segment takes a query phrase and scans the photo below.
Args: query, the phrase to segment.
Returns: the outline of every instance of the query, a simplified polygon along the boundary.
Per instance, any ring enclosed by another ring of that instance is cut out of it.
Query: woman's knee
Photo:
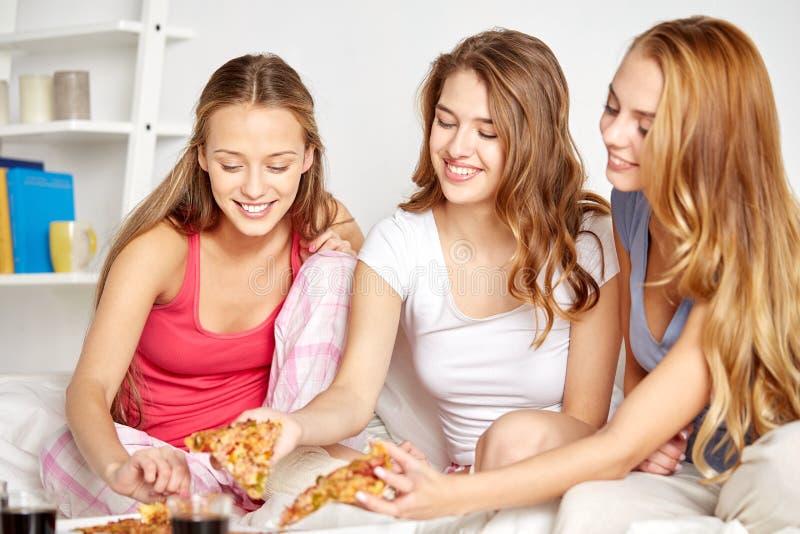
[[[546,442],[547,428],[538,419],[533,411],[519,411],[507,414],[496,420],[484,433],[479,440],[476,449],[476,470],[490,470],[509,465],[543,452]]]
[[[783,426],[765,435],[752,445],[745,448],[742,455],[742,462],[721,489],[716,515],[724,520],[738,519],[750,532],[770,532],[779,530],[783,527],[800,523],[800,512],[795,503],[800,502],[800,492],[797,475],[800,470],[800,461],[796,452],[800,449],[800,420]]]

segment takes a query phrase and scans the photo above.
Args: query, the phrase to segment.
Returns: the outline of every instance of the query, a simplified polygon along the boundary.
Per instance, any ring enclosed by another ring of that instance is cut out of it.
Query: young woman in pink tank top
[[[61,496],[77,485],[86,496],[72,496],[61,512],[71,515],[126,512],[137,501],[151,501],[194,488],[237,492],[229,481],[206,465],[197,474],[197,460],[183,450],[183,439],[194,431],[227,424],[245,409],[261,406],[265,399],[275,347],[275,321],[304,258],[317,251],[333,250],[355,255],[364,238],[346,208],[325,191],[323,180],[323,149],[314,116],[312,97],[294,70],[276,55],[247,55],[228,61],[212,75],[197,103],[195,124],[188,146],[166,179],[131,213],[113,241],[98,283],[96,312],[66,396],[68,427],[42,453],[45,485]],[[63,467],[64,450],[73,447],[94,474],[75,481],[74,471]],[[237,502],[249,508],[245,496]]]

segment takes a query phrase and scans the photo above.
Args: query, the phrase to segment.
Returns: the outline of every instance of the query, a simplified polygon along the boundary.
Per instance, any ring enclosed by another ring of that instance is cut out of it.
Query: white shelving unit
[[[62,50],[84,49],[90,47],[127,46],[136,45],[144,27],[143,21],[117,20],[103,23],[26,31],[0,34],[0,51],[47,53],[55,49]],[[164,30],[167,40],[181,40],[193,38],[193,33],[190,29],[175,27],[165,27]]]
[[[70,142],[81,142],[124,140],[133,132],[133,126],[132,122],[116,121],[64,120],[38,124],[13,124],[0,126],[0,140],[13,141]],[[189,127],[185,125],[165,123],[157,125],[155,131],[157,137],[173,137],[182,138],[189,135]]]
[[[98,279],[98,273],[81,273],[44,273],[22,274],[4,274],[0,275],[0,285],[7,286],[58,286],[62,285],[75,286],[83,286],[94,287]]]
[[[7,15],[16,13],[16,0],[0,0],[0,15],[6,15],[6,22],[0,22],[0,78],[8,77],[11,63],[17,55],[42,54],[75,50],[100,49],[113,46],[136,46],[136,64],[130,117],[129,121],[70,120],[36,124],[10,124],[0,126],[0,154],[3,141],[32,143],[77,145],[104,142],[128,142],[122,186],[121,218],[150,191],[157,138],[186,138],[190,132],[189,124],[160,123],[158,116],[164,53],[167,42],[192,38],[194,33],[190,29],[166,25],[168,0],[142,0],[141,20],[116,20],[101,23],[12,32],[14,17]],[[0,286],[54,286],[63,285],[92,287],[98,276],[89,272],[72,274],[0,275]]]

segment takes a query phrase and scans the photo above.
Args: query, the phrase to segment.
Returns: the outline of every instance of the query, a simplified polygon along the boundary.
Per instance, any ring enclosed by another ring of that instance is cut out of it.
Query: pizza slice
[[[281,516],[279,527],[283,528],[300,520],[313,513],[327,503],[333,501],[351,504],[356,503],[355,494],[359,491],[364,491],[376,495],[381,495],[386,487],[386,483],[374,475],[374,469],[379,466],[391,470],[391,460],[382,443],[375,443],[367,454],[355,459],[348,465],[337,469],[326,476],[319,476],[315,485],[310,487],[298,496],[292,504],[285,509]]]
[[[230,473],[251,499],[262,499],[266,488],[270,467],[269,462],[273,455],[275,443],[280,434],[282,427],[280,421],[270,421],[259,422],[252,420],[238,423],[232,423],[226,427],[197,432],[186,438],[185,443],[191,452],[208,452],[224,469]]]
[[[168,511],[165,503],[159,502],[151,504],[141,504],[137,507],[142,518],[135,518],[123,519],[109,522],[103,525],[84,527],[73,529],[85,534],[171,534],[171,528]]]

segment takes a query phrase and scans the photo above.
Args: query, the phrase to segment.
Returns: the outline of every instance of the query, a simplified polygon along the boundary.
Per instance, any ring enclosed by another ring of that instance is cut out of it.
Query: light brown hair
[[[314,237],[332,224],[336,216],[336,203],[323,186],[323,147],[315,120],[313,98],[294,69],[275,54],[245,55],[228,61],[213,73],[202,92],[195,110],[195,120],[191,137],[178,162],[165,178],[129,215],[114,238],[99,278],[95,305],[99,304],[110,269],[120,252],[135,238],[165,221],[181,233],[188,234],[214,229],[222,213],[212,195],[208,173],[199,166],[198,157],[208,135],[209,118],[219,109],[231,105],[251,105],[282,108],[291,112],[304,130],[306,146],[313,147],[313,164],[301,177],[298,191],[290,212],[294,228],[307,239]],[[112,416],[115,421],[134,426],[141,422],[141,403],[133,375],[135,369],[129,369],[123,383],[112,404]],[[139,408],[139,422],[131,421],[121,406],[121,395]]]
[[[495,209],[501,220],[511,229],[517,244],[509,277],[509,291],[515,297],[543,310],[547,318],[545,328],[538,328],[534,343],[541,344],[551,329],[556,315],[571,320],[580,312],[591,308],[597,302],[599,285],[592,275],[578,264],[576,241],[588,213],[609,214],[609,205],[603,198],[583,189],[586,177],[584,167],[569,130],[569,95],[566,79],[554,54],[541,40],[518,31],[495,29],[472,36],[460,42],[452,52],[440,55],[433,63],[421,87],[420,98],[424,140],[413,179],[418,189],[401,208],[413,212],[427,211],[445,199],[433,166],[428,142],[435,117],[435,108],[447,77],[459,70],[472,70],[487,86],[490,114],[500,140],[506,148],[505,165],[496,196]],[[552,289],[565,281],[574,296],[572,304],[564,311],[555,300]]]
[[[715,481],[726,480],[732,469],[719,474],[710,467],[704,455],[716,428],[724,423],[728,430],[723,444],[728,459],[739,457],[746,442],[800,417],[800,249],[800,209],[789,186],[782,161],[777,112],[767,70],[755,45],[740,29],[725,21],[706,17],[696,17],[660,23],[640,36],[631,45],[659,64],[665,83],[652,128],[645,141],[642,169],[655,219],[668,231],[673,252],[667,280],[677,280],[680,293],[709,302],[709,316],[702,342],[712,381],[710,406],[693,449],[693,459],[703,474]]]

